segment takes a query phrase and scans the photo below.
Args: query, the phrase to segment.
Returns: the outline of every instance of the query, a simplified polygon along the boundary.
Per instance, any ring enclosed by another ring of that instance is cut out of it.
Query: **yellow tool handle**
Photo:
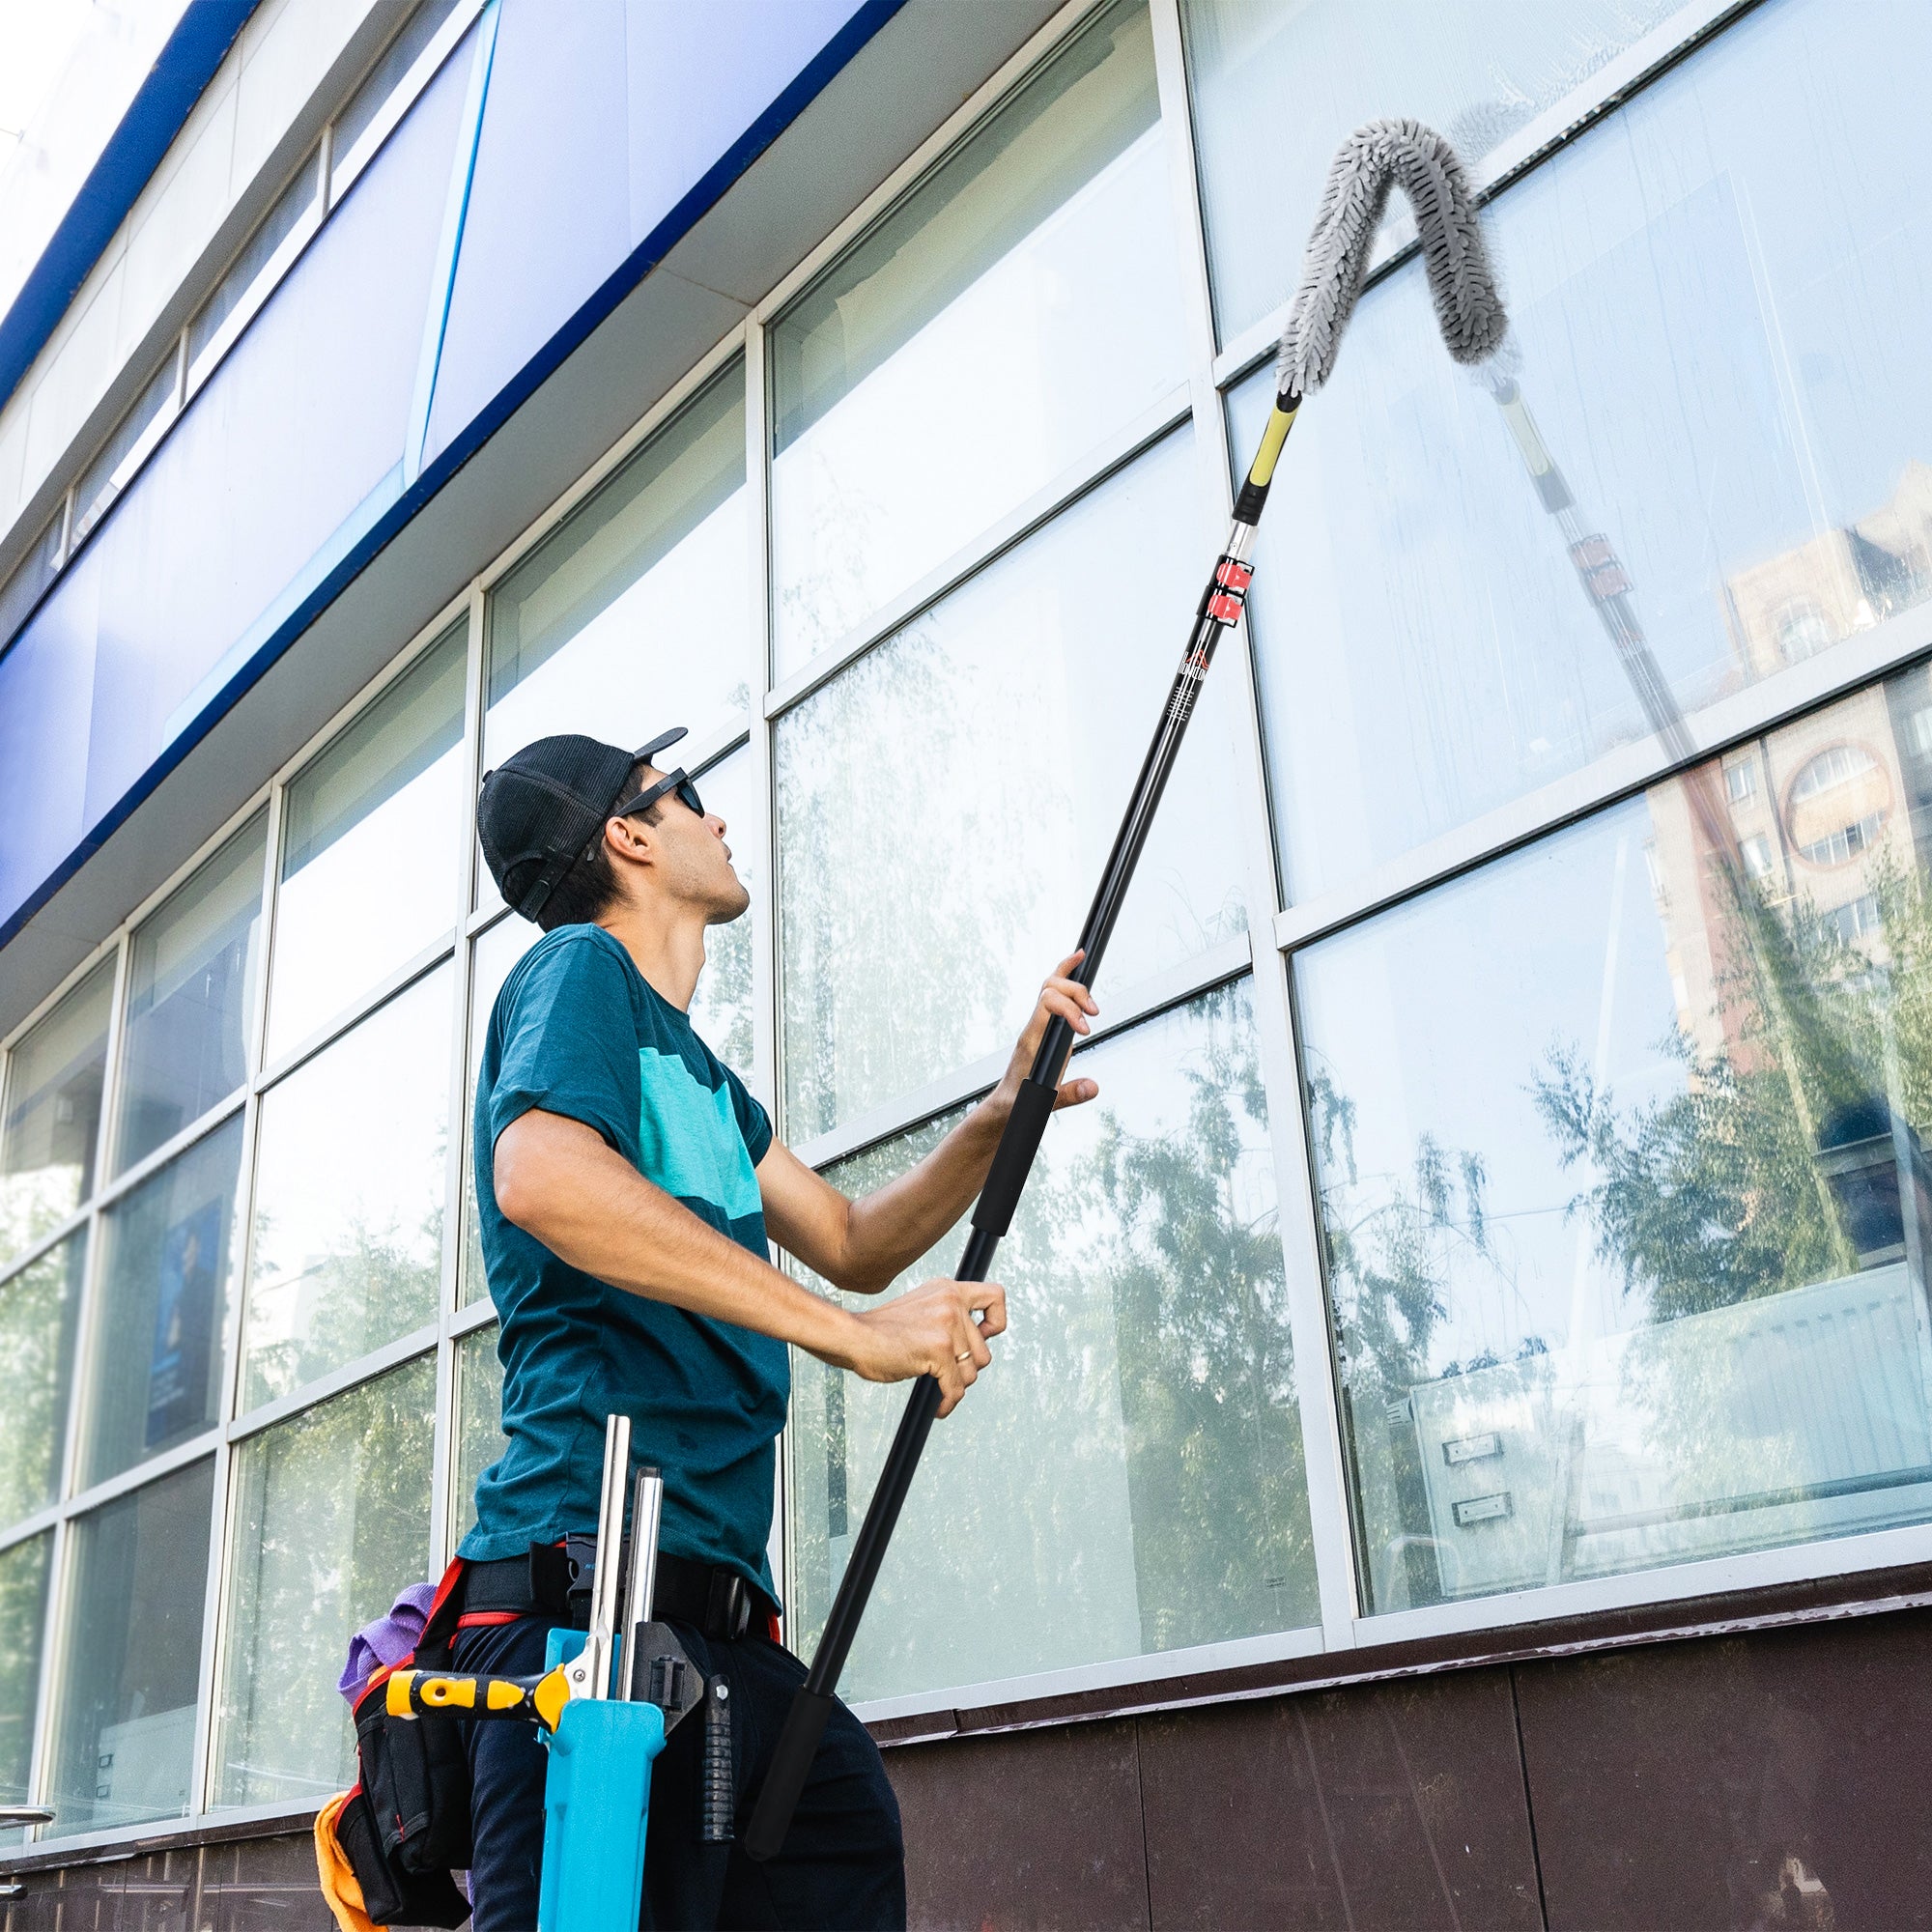
[[[503,1718],[534,1722],[554,1732],[570,1694],[562,1665],[536,1678],[499,1677],[411,1669],[394,1671],[385,1683],[385,1706],[388,1716],[408,1719],[429,1713],[448,1712],[474,1718]]]

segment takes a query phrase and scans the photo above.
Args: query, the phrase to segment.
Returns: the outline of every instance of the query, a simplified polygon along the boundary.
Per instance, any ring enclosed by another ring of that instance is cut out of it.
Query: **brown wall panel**
[[[1924,1824],[1932,1742],[1932,1615],[1915,1612],[1516,1666],[1522,1736],[1551,1929],[1820,1927],[1889,1932],[1932,1926],[1932,1833]]]
[[[294,1932],[334,1932],[334,1921],[319,1891],[312,1835],[305,1833],[205,1847],[203,1854],[200,1904],[194,1932],[256,1932],[259,1927]]]
[[[5,1932],[333,1932],[334,1921],[319,1892],[310,1835],[300,1833],[162,1852],[21,1876],[21,1894],[5,1902],[0,1920]]]
[[[1535,1872],[1507,1675],[1489,1670],[1143,1719],[1141,1747],[1151,1896],[1154,1927],[1444,1928],[1444,1932],[1494,1932],[1541,1925]]]
[[[1149,1917],[1135,1726],[1128,1720],[895,1748],[885,1759],[901,1806],[908,1856],[909,1915],[912,1926],[927,1928],[1147,1928]]]

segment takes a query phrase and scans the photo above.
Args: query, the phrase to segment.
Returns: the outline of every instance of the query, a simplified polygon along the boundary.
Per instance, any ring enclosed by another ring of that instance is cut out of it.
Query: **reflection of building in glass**
[[[1842,943],[1871,952],[1879,941],[1881,881],[1932,862],[1925,847],[1932,835],[1932,677],[1920,667],[1733,750],[1720,764],[1652,786],[1648,799],[1655,830],[1646,855],[1681,1026],[1701,1056],[1750,1054],[1743,1036],[1750,1016],[1722,987],[1738,933],[1729,874],[1712,848],[1711,824],[1722,827],[1736,870],[1790,917],[1806,914]],[[1734,643],[1754,680],[1874,624],[1932,593],[1932,468],[1914,462],[1887,505],[1857,525],[1816,537],[1729,579],[1723,596]]]
[[[1851,526],[1831,530],[1728,578],[1724,587],[1725,616],[1733,646],[1753,682],[1922,601],[1932,589],[1932,468],[1917,460],[1908,465],[1889,503]]]

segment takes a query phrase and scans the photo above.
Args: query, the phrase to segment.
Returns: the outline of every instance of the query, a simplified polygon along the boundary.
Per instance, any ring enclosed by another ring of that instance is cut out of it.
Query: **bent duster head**
[[[1446,346],[1457,362],[1478,363],[1495,351],[1507,331],[1506,315],[1480,229],[1474,197],[1462,162],[1445,137],[1411,118],[1393,118],[1365,123],[1341,146],[1331,165],[1276,365],[1277,386],[1284,394],[1310,395],[1331,375],[1342,336],[1360,296],[1374,242],[1393,186],[1400,185],[1412,206],[1431,292]]]

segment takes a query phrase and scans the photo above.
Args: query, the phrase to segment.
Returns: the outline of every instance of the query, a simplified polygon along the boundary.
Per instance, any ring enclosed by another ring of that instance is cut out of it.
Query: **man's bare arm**
[[[590,1127],[566,1117],[532,1109],[505,1127],[494,1146],[493,1178],[497,1203],[504,1215],[571,1265],[618,1289],[779,1338],[873,1381],[892,1381],[932,1373],[943,1386],[942,1415],[948,1413],[991,1359],[985,1339],[1005,1329],[1004,1293],[998,1286],[938,1281],[876,1309],[851,1314],[803,1288],[770,1264],[714,1229],[643,1177]]]
[[[756,1169],[768,1226],[779,1244],[835,1285],[851,1292],[876,1294],[955,1226],[980,1190],[1013,1101],[1050,1018],[1059,1015],[1084,1036],[1097,1008],[1087,989],[1068,977],[1082,956],[1076,952],[1049,977],[999,1086],[911,1171],[861,1200],[850,1201],[775,1140]],[[1098,1094],[1094,1081],[1078,1077],[1061,1084],[1056,1107],[1080,1104]]]

